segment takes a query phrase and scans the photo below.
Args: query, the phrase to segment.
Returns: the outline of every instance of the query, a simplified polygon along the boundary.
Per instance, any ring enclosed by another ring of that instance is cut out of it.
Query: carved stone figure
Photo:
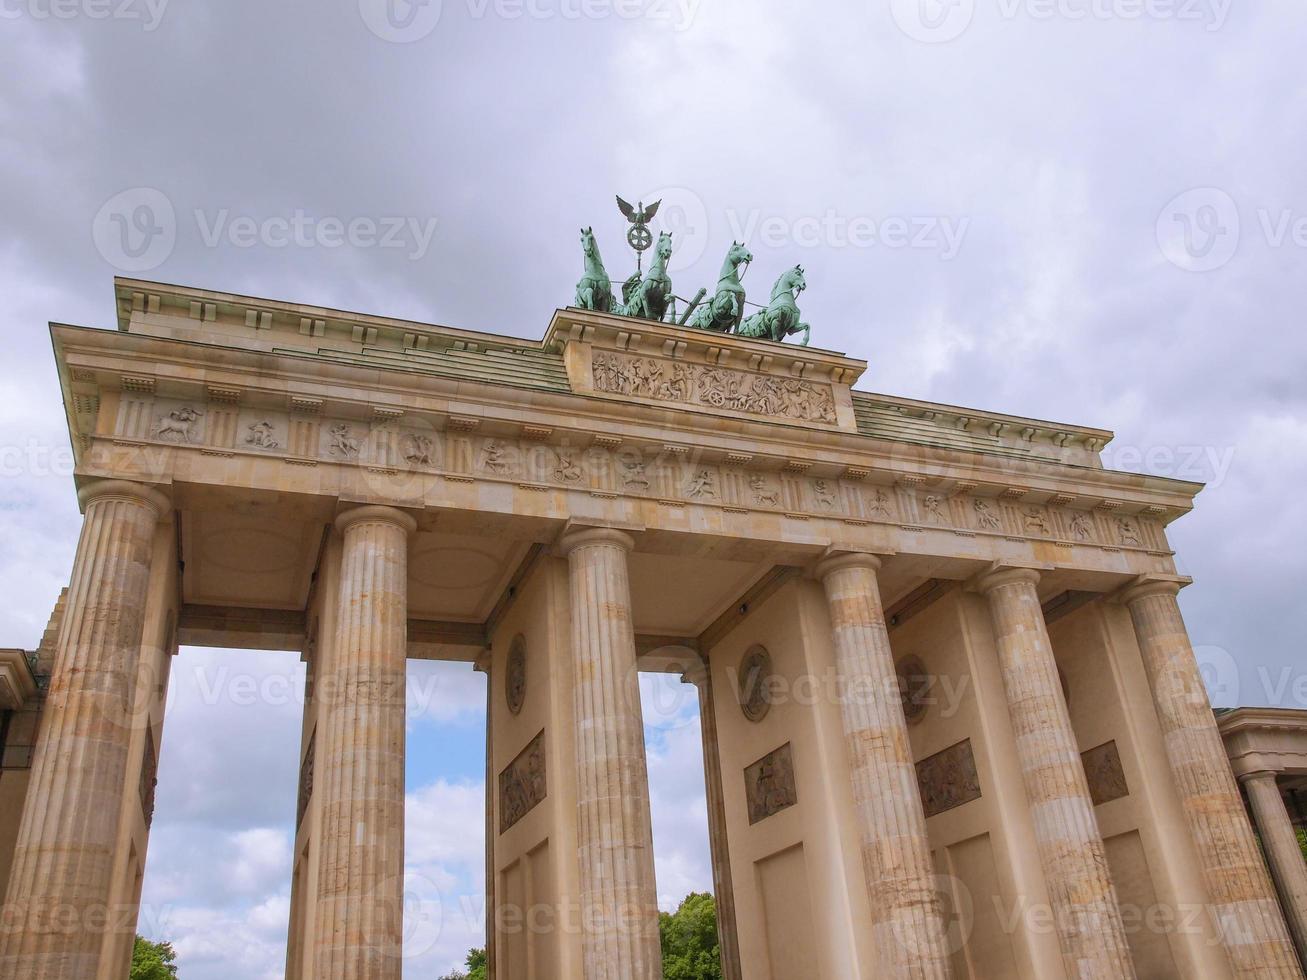
[[[360,445],[358,440],[352,433],[351,427],[345,423],[334,423],[329,430],[329,452],[334,455],[340,456],[344,458],[353,458],[358,456],[360,451]]]
[[[926,817],[932,817],[982,797],[981,788],[970,739],[959,743],[921,761],[916,764],[919,788]]]
[[[1086,751],[1081,756],[1092,801],[1097,806],[1128,796],[1130,792],[1116,743],[1111,741]]]
[[[573,483],[579,481],[584,473],[570,452],[559,449],[556,453],[558,462],[555,471],[556,478],[562,482]]]
[[[877,488],[870,503],[870,508],[872,516],[884,519],[890,519],[892,516],[890,499],[883,489]]]
[[[415,465],[431,465],[434,445],[432,438],[424,435],[410,434],[405,437],[404,458]]]
[[[506,457],[507,449],[503,444],[492,439],[485,446],[483,451],[482,464],[484,468],[494,473],[501,474],[508,472],[510,468],[510,462]]]
[[[1117,521],[1120,540],[1122,544],[1138,546],[1141,544],[1138,527],[1133,520],[1126,518],[1122,518]]]
[[[515,715],[519,714],[525,702],[527,681],[526,644],[524,636],[520,634],[513,639],[507,660],[505,679],[505,692],[506,704],[511,714]]]
[[[1024,514],[1024,521],[1027,532],[1036,533],[1047,535],[1052,533],[1045,512],[1041,509],[1036,507],[1027,509]]]
[[[170,441],[186,444],[196,441],[195,425],[203,415],[194,408],[187,406],[174,409],[158,421],[155,432],[155,438],[165,441]]]
[[[835,508],[838,502],[835,494],[826,480],[822,479],[814,480],[813,487],[814,495],[818,504],[823,507],[830,508]]]
[[[738,682],[738,696],[742,712],[749,721],[759,722],[766,716],[771,706],[771,686],[773,673],[770,653],[762,645],[756,645],[749,650],[741,661]]]
[[[924,499],[923,503],[927,518],[933,523],[944,525],[950,523],[943,511],[943,499],[937,495],[927,495]]]
[[[1001,524],[999,516],[995,514],[990,504],[982,498],[973,498],[973,509],[980,527],[991,530],[1000,528]]]
[[[750,825],[755,824],[797,803],[797,792],[791,744],[787,743],[746,768],[745,777]]]
[[[692,327],[720,332],[732,332],[738,329],[742,321],[746,293],[740,278],[740,267],[751,262],[754,257],[742,243],[734,241],[723,264],[714,297],[707,305],[698,307],[688,325]]]
[[[716,497],[713,473],[707,469],[703,469],[696,472],[687,486],[687,495],[693,498]]]
[[[649,481],[645,474],[645,464],[642,459],[632,456],[625,456],[620,459],[621,477],[624,489],[648,490],[650,486]]]
[[[245,443],[258,448],[269,449],[279,449],[279,442],[273,438],[274,426],[272,422],[264,420],[249,425],[247,429],[248,434],[245,439]]]
[[[797,266],[782,275],[773,288],[769,305],[766,309],[750,316],[742,322],[737,331],[742,337],[761,338],[779,342],[792,335],[802,333],[801,346],[808,346],[810,339],[811,326],[801,321],[801,315],[797,305],[797,294],[807,288],[802,266]]]
[[[584,275],[577,285],[574,305],[579,308],[601,312],[609,312],[613,305],[613,299],[611,281],[606,273],[592,228],[582,228],[581,233],[584,261]]]
[[[546,758],[544,740],[545,734],[542,730],[499,775],[500,807],[500,834],[504,833],[547,797]]]
[[[1089,541],[1094,537],[1093,528],[1093,524],[1089,516],[1082,512],[1078,512],[1072,517],[1070,527],[1075,537],[1081,541]]]
[[[750,474],[749,483],[755,503],[776,506],[779,502],[779,492],[769,487],[766,478],[759,473]]]

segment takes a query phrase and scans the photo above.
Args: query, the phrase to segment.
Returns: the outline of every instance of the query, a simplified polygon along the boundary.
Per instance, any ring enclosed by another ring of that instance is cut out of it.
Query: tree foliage
[[[693,893],[685,898],[675,913],[660,913],[659,920],[664,980],[722,980],[714,898],[710,893]]]
[[[465,961],[467,972],[457,970],[438,979],[439,980],[487,980],[488,962],[487,950],[483,948],[474,948],[469,951]]]
[[[138,935],[135,939],[129,980],[176,980],[178,973],[175,964],[176,954],[171,944],[166,942],[152,942]]]

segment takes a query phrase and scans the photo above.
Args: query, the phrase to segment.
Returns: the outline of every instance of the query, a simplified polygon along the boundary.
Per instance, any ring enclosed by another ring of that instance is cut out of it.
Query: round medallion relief
[[[911,654],[901,660],[895,665],[901,702],[906,722],[910,725],[922,722],[929,708],[932,679],[921,659]]]
[[[505,692],[507,707],[513,715],[517,715],[521,710],[525,701],[527,680],[526,673],[526,647],[524,635],[519,634],[513,641],[508,655],[505,679]]]
[[[739,682],[739,699],[742,711],[746,718],[754,722],[759,722],[767,715],[771,706],[771,697],[770,686],[773,675],[771,655],[762,645],[755,645],[747,652],[740,665]]]

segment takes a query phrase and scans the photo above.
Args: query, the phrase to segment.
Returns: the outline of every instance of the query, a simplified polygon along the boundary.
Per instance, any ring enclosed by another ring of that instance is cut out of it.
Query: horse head
[[[598,253],[596,240],[591,227],[581,229],[581,239],[583,247],[583,251],[586,258],[594,258]]]
[[[753,254],[740,242],[733,242],[722,269],[722,279],[735,276],[739,267],[753,261]]]
[[[673,244],[671,232],[662,232],[655,247],[655,253],[660,263],[664,265],[669,261],[673,253]]]
[[[784,273],[778,280],[772,292],[772,298],[775,299],[786,293],[796,295],[806,289],[806,279],[801,264]]]

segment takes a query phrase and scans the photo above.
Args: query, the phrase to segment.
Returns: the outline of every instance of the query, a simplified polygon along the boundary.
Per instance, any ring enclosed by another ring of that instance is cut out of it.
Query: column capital
[[[966,585],[967,590],[985,595],[1002,586],[1024,582],[1037,586],[1042,577],[1042,572],[1050,570],[1047,566],[1020,565],[995,562],[985,571],[973,577]]]
[[[79,504],[84,511],[93,501],[107,497],[126,498],[149,506],[156,512],[156,518],[160,519],[167,515],[172,509],[171,501],[163,492],[146,484],[122,480],[97,480],[81,487],[77,493]]]
[[[343,533],[351,526],[364,522],[385,523],[401,528],[409,536],[416,532],[417,522],[413,516],[401,510],[392,507],[379,505],[360,505],[344,511],[337,516],[335,523],[336,529]]]
[[[558,548],[563,557],[580,547],[602,545],[615,546],[628,553],[635,548],[635,539],[624,530],[614,527],[592,526],[573,526],[569,525],[558,540]]]
[[[1257,782],[1268,779],[1274,782],[1278,779],[1279,772],[1266,768],[1260,768],[1245,772],[1237,775],[1238,781],[1242,784]]]
[[[850,568],[865,568],[877,573],[882,567],[885,556],[866,552],[840,551],[830,549],[813,565],[813,576],[819,580],[823,580],[833,573]]]
[[[1186,576],[1151,574],[1139,576],[1114,594],[1113,599],[1121,604],[1129,605],[1141,599],[1159,595],[1177,596],[1181,590],[1192,583],[1192,578]]]

